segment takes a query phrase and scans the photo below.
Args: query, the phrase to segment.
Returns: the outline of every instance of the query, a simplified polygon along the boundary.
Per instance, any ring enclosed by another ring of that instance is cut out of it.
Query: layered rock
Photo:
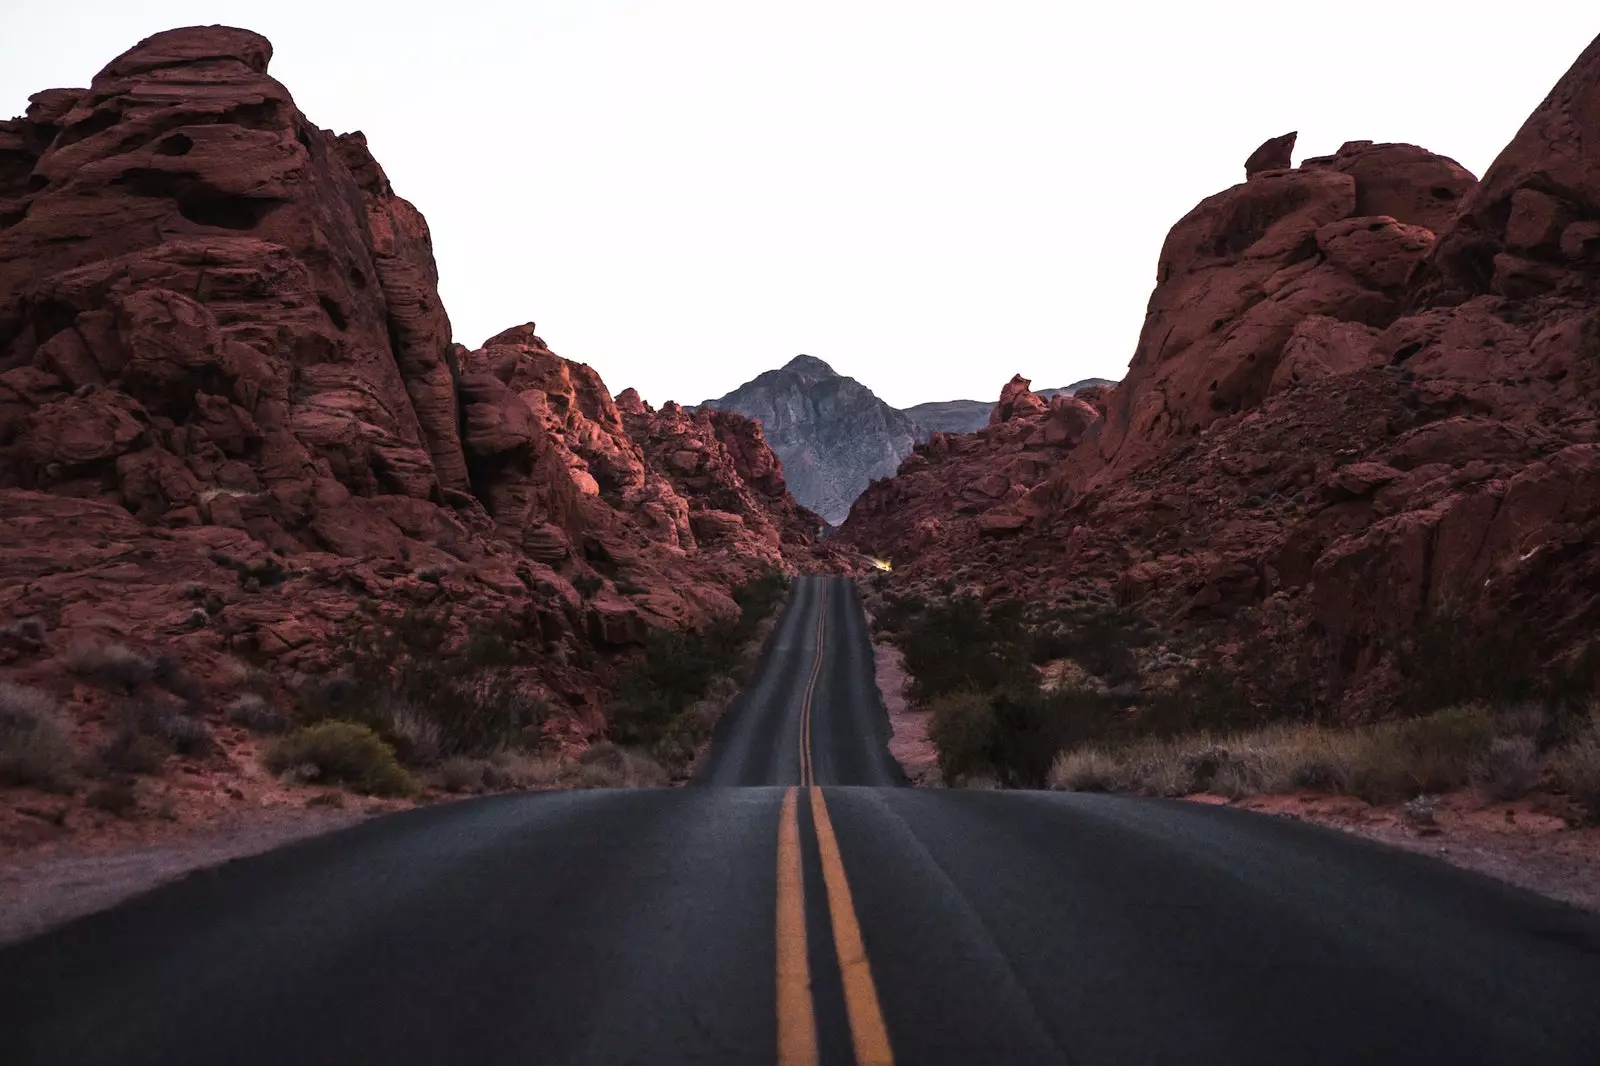
[[[821,526],[821,518],[798,506],[789,494],[781,462],[767,444],[760,424],[735,412],[703,408],[691,413],[670,401],[657,413],[630,388],[619,397],[618,405],[630,436],[641,444],[648,462],[691,504],[687,514],[689,529],[702,549],[715,551],[744,550],[753,543],[773,562],[789,554],[808,553]]]
[[[1535,657],[1523,667],[1554,677],[1584,671],[1600,618],[1600,400],[1600,260],[1590,235],[1600,204],[1600,42],[1591,45],[1478,184],[1450,160],[1411,146],[1356,143],[1295,169],[1258,165],[1246,183],[1206,200],[1175,226],[1164,247],[1155,292],[1128,378],[1108,394],[1084,394],[1105,416],[1023,499],[1032,502],[1017,530],[981,536],[950,495],[1004,468],[1010,454],[996,442],[970,445],[961,462],[930,482],[920,466],[872,489],[840,532],[844,541],[893,559],[897,586],[927,590],[944,583],[1041,605],[1111,601],[1208,645],[1210,661],[1227,662],[1264,639],[1276,664],[1309,660],[1317,693],[1347,716],[1386,713],[1409,680],[1405,650],[1432,621],[1459,613],[1480,632],[1528,641]]]
[[[551,353],[529,325],[506,331],[473,352],[452,343],[425,220],[392,186],[359,133],[336,136],[311,124],[268,71],[271,44],[247,30],[207,26],[154,35],[115,60],[86,88],[37,93],[26,115],[0,127],[0,618],[36,615],[50,624],[46,645],[10,655],[17,670],[49,672],[52,656],[89,629],[179,649],[203,667],[229,651],[285,671],[325,669],[358,608],[449,603],[458,619],[519,617],[542,651],[531,678],[550,700],[598,730],[609,652],[643,639],[651,625],[696,626],[734,609],[729,589],[762,566],[806,561],[778,462],[756,434],[729,428],[715,475],[702,485],[652,465],[594,370]],[[691,515],[721,508],[727,494],[744,495],[750,528],[725,533],[714,553],[701,550]]]

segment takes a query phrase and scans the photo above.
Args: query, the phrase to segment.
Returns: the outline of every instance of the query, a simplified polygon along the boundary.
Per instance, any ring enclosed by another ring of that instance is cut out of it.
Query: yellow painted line
[[[893,1066],[893,1057],[879,1001],[842,861],[821,788],[811,787],[809,791],[832,923],[833,931],[857,1066]]]
[[[817,1042],[808,963],[802,870],[800,852],[796,788],[785,790],[780,815],[777,867],[777,994],[778,1066],[816,1066],[818,1061]]]
[[[819,611],[815,638],[816,646],[813,668],[803,697],[799,733],[799,747],[800,781],[801,787],[808,787],[814,784],[811,748],[811,730],[812,708],[815,689],[823,663],[823,645],[825,633],[825,611]]]

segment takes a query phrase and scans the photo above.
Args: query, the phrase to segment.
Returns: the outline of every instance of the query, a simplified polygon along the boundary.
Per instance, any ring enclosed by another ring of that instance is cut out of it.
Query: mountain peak
[[[801,353],[780,368],[784,371],[799,374],[809,382],[839,376],[828,363],[819,358]]]

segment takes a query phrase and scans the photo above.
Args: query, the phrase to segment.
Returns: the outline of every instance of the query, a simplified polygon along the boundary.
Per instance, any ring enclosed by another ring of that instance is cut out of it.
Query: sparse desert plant
[[[573,788],[633,788],[658,787],[666,783],[666,775],[658,764],[646,754],[608,743],[601,743],[592,746],[581,755],[569,779]]]
[[[455,793],[479,791],[485,787],[488,765],[487,761],[463,756],[455,756],[445,760],[439,765],[438,774],[440,786],[449,792]]]
[[[1474,782],[1491,800],[1506,801],[1522,798],[1537,785],[1542,775],[1543,767],[1535,740],[1530,735],[1497,737],[1492,741],[1486,754],[1474,771]]]
[[[277,711],[261,696],[253,692],[243,692],[230,701],[224,711],[228,720],[253,732],[267,734],[286,732],[291,723],[288,717]]]
[[[1051,773],[1050,784],[1054,788],[1066,791],[1093,792],[1114,792],[1124,787],[1125,771],[1123,764],[1116,756],[1098,748],[1085,748],[1066,752],[1058,757]]]
[[[125,724],[114,733],[111,739],[98,753],[96,759],[96,771],[97,775],[155,774],[161,771],[172,749],[155,737],[140,731],[131,724]]]
[[[69,731],[52,698],[40,689],[0,681],[0,784],[53,788],[64,787],[70,778],[74,757]]]
[[[994,728],[993,715],[988,696],[975,690],[962,690],[945,693],[932,701],[928,737],[937,750],[942,779],[953,786],[972,778],[992,775],[993,769],[990,749]]]
[[[189,756],[202,756],[211,752],[216,745],[209,728],[200,718],[189,715],[168,713],[160,716],[155,723],[155,730],[172,748],[177,754]]]
[[[120,817],[132,812],[138,805],[137,793],[132,782],[118,780],[101,784],[92,789],[85,798],[85,803],[91,808]]]
[[[96,685],[129,693],[153,679],[156,671],[155,659],[119,643],[96,644],[85,641],[74,641],[65,652],[65,663],[72,673]]]
[[[413,795],[416,791],[416,783],[397,761],[393,749],[368,727],[352,722],[326,721],[302,728],[273,742],[264,753],[263,761],[269,770],[281,774],[313,767],[315,781],[341,783],[359,791],[376,795]]]
[[[1591,820],[1600,821],[1600,716],[1597,716],[1588,727],[1582,730],[1557,752],[1552,762],[1555,779],[1560,788],[1585,809]]]
[[[570,766],[557,755],[508,750],[491,755],[486,761],[484,780],[485,787],[495,789],[549,788],[558,785]]]

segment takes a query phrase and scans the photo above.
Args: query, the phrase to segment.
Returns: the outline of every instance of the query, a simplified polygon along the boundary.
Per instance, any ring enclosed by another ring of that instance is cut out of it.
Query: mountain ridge
[[[834,370],[824,359],[801,353],[778,368],[764,371],[719,398],[705,400],[700,406],[736,412],[762,423],[770,446],[782,462],[794,499],[835,526],[843,522],[856,498],[876,479],[893,476],[902,460],[936,432],[969,433],[987,425],[996,406],[993,401],[964,400],[936,401],[902,409],[893,407],[857,380]],[[1088,386],[1114,384],[1106,378],[1089,378],[1060,388],[1039,390],[1039,396],[1070,395]]]

